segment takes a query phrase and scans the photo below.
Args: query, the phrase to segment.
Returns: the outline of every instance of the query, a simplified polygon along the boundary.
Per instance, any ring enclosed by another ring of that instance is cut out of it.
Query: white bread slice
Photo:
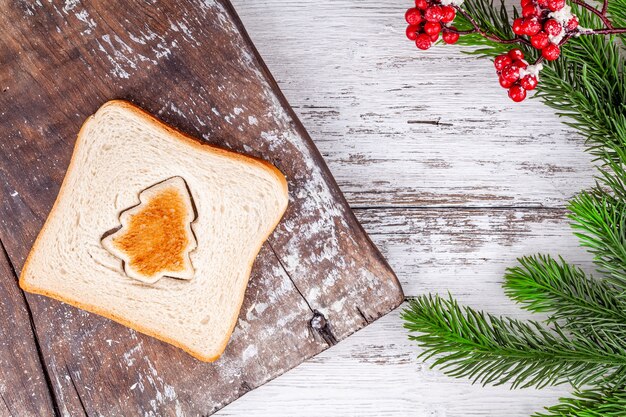
[[[109,318],[142,332],[177,346],[203,361],[214,361],[223,352],[237,320],[253,262],[263,243],[278,223],[288,204],[287,184],[283,175],[269,163],[208,145],[168,127],[133,105],[122,101],[109,101],[86,121],[80,131],[69,167],[56,201],[26,261],[20,277],[20,286],[26,291],[45,295]],[[124,253],[114,255],[105,248],[106,233],[125,224],[123,212],[138,204],[140,192],[177,176],[184,180],[194,207],[192,227],[197,246],[189,254],[193,272],[193,279],[173,279],[166,276],[151,284],[132,279],[124,269]]]
[[[139,195],[139,204],[123,212],[120,216],[121,227],[112,233],[108,233],[102,240],[102,245],[111,253],[122,260],[125,273],[130,277],[146,283],[152,284],[165,276],[183,279],[192,279],[195,273],[188,253],[196,248],[196,241],[190,225],[195,219],[194,208],[184,179],[180,177],[173,177],[142,191]]]

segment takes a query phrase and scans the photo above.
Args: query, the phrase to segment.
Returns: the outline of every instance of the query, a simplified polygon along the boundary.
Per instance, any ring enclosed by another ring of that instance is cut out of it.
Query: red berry
[[[446,5],[442,7],[442,16],[441,21],[444,23],[448,23],[453,21],[456,15],[456,11],[455,10],[452,6]]]
[[[518,18],[516,19],[515,19],[512,26],[513,32],[517,35],[521,35],[525,34],[524,30],[523,29],[523,23],[522,25],[523,20],[522,18]]]
[[[542,27],[542,26],[538,19],[534,17],[529,19],[524,19],[522,25],[522,30],[523,28],[525,34],[530,36],[534,35],[540,31]]]
[[[406,21],[411,25],[416,25],[420,23],[422,19],[421,12],[416,8],[411,8],[406,11],[405,16]]]
[[[578,27],[579,23],[578,18],[575,16],[573,16],[568,22],[566,28],[571,31],[575,30]]]
[[[524,59],[524,55],[522,51],[520,49],[516,48],[512,49],[506,54],[513,60],[519,60]]]
[[[538,81],[536,77],[532,75],[528,74],[523,77],[520,81],[520,85],[526,90],[533,90],[537,87]]]
[[[418,9],[425,10],[428,6],[428,1],[426,0],[415,0],[415,4]]]
[[[430,48],[432,44],[432,41],[429,35],[428,35],[424,33],[418,35],[415,42],[417,47],[418,48],[422,50],[426,50]]]
[[[537,5],[542,8],[547,8],[547,6],[548,0],[537,0]]]
[[[548,0],[547,3],[548,8],[552,11],[554,12],[555,11],[561,10],[565,5],[565,0]]]
[[[506,55],[500,55],[496,57],[494,61],[494,65],[497,71],[502,71],[504,67],[509,66],[512,62],[512,61],[510,57]]]
[[[459,38],[459,34],[445,29],[442,35],[443,41],[448,44],[453,44],[457,42]],[[449,28],[455,30],[457,29],[453,26]]]
[[[549,35],[556,36],[561,32],[562,28],[561,24],[559,22],[554,19],[548,19],[544,24],[544,29]]]
[[[431,35],[430,34],[430,38],[432,42],[436,42],[439,38],[439,33]]]
[[[521,85],[517,84],[511,87],[508,92],[509,97],[515,102],[519,102],[523,101],[526,97],[526,91]]]
[[[426,9],[426,10],[424,14],[425,19],[428,21],[433,22],[439,22],[442,18],[443,14],[442,9],[442,7],[438,6],[431,6]]]
[[[521,7],[523,8],[532,3],[533,0],[521,0],[520,3]]]
[[[502,87],[507,89],[513,85],[513,83],[508,81],[502,77],[499,77],[499,82],[501,86]]]
[[[408,25],[406,29],[406,35],[408,39],[413,40],[413,41],[417,39],[418,34],[417,33],[419,29],[419,26],[417,25]]]
[[[519,76],[519,72],[520,70],[517,66],[511,65],[507,65],[502,69],[501,76],[504,79],[512,83],[518,80]]]
[[[439,34],[440,30],[441,32],[441,27],[440,23],[436,22],[429,22],[431,21],[424,23],[424,32],[430,36]]]
[[[537,49],[542,49],[546,47],[549,43],[550,42],[548,34],[545,32],[541,31],[531,37],[530,41],[533,47]]]
[[[539,10],[532,4],[527,4],[529,5],[524,6],[522,10],[522,16],[526,18],[527,18],[539,15]]]
[[[528,67],[528,64],[525,62],[521,60],[515,60],[513,63],[513,65],[517,66],[518,68],[525,69]]]
[[[560,50],[559,46],[551,43],[542,49],[542,55],[545,59],[549,61],[553,61],[557,59],[558,58],[560,54]]]

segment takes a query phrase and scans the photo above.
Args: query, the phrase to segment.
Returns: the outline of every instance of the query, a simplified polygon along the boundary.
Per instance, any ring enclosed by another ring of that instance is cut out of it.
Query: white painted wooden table
[[[521,104],[512,103],[498,84],[491,62],[462,54],[460,47],[441,46],[419,53],[405,37],[403,14],[411,1],[367,0],[320,0],[313,2],[290,0],[232,1],[275,78],[321,151],[361,222],[397,273],[408,297],[449,290],[463,302],[492,312],[520,317],[528,316],[504,296],[500,285],[503,272],[519,256],[540,251],[559,254],[590,268],[590,260],[571,233],[563,209],[568,198],[592,183],[592,167],[580,138],[539,101],[529,100]],[[528,416],[567,392],[566,387],[537,391],[531,389],[512,391],[507,387],[480,388],[467,381],[450,379],[415,360],[420,350],[407,340],[398,310],[313,359],[221,410],[219,416],[511,416]]]

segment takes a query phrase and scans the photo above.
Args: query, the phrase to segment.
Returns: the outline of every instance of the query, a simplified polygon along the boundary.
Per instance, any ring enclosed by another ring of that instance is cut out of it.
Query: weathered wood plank
[[[490,300],[502,300],[500,283],[505,269],[515,264],[516,258],[541,252],[555,255],[560,254],[567,260],[578,263],[587,270],[592,269],[591,256],[580,247],[578,239],[572,234],[565,210],[543,209],[470,209],[460,208],[452,210],[432,209],[386,209],[356,210],[357,216],[396,272],[408,297],[431,292],[445,292],[449,290],[456,295],[473,297],[479,306],[493,308],[498,312],[508,312],[512,303],[491,306]]]
[[[8,136],[0,144],[0,166],[3,203],[0,207],[0,237],[6,242],[8,255],[19,270],[59,188],[78,129],[83,120],[109,98],[128,99],[193,136],[269,160],[287,175],[291,192],[290,206],[284,219],[257,259],[238,326],[224,356],[215,364],[202,364],[172,347],[95,316],[41,297],[28,295],[46,363],[62,415],[208,414],[348,335],[397,306],[403,297],[395,276],[360,227],[304,129],[294,117],[227,3],[215,0],[103,2],[95,1],[19,2],[1,4],[0,25],[6,29],[0,39],[0,60],[7,68],[0,73],[2,121]]]
[[[22,292],[18,287],[16,277],[0,241],[0,324],[0,381],[0,416],[49,416],[54,415],[54,402],[50,393],[43,366],[41,362],[28,308]]]
[[[567,393],[567,386],[539,391],[530,389],[512,391],[507,387],[481,387],[464,380],[451,379],[417,361],[416,357],[420,351],[407,337],[398,313],[392,313],[362,331],[221,411],[220,416],[237,416],[254,415],[279,417],[297,415],[308,416],[331,415],[370,417],[393,416],[501,417],[527,417],[544,406],[554,403],[559,396]],[[591,258],[578,244],[568,225],[564,210],[496,209],[458,209],[453,210],[435,209],[384,209],[356,210],[357,216],[397,273],[408,297],[432,292],[446,295],[448,290],[463,303],[498,314],[521,318],[536,316],[522,310],[503,294],[501,283],[505,268],[514,265],[516,257],[540,251],[562,256],[588,270],[592,269]]]
[[[582,139],[537,100],[528,100],[521,104],[511,102],[499,86],[491,62],[463,54],[461,47],[440,45],[427,51],[418,51],[405,37],[404,12],[411,2],[367,0],[325,0],[310,2],[291,0],[267,0],[260,2],[233,0],[249,33],[289,101],[320,149],[352,207],[375,206],[526,206],[559,207],[576,192],[592,183],[590,159],[583,151]]]
[[[228,406],[215,415],[222,416],[245,416],[290,417],[295,415],[303,417],[333,416],[384,417],[431,417],[435,416],[456,417],[528,417],[546,405],[554,404],[558,397],[567,393],[566,387],[551,388],[539,391],[534,389],[512,390],[507,386],[487,387],[472,384],[466,380],[458,380],[445,377],[438,371],[416,361],[419,349],[408,340],[397,311],[388,315],[330,349]]]

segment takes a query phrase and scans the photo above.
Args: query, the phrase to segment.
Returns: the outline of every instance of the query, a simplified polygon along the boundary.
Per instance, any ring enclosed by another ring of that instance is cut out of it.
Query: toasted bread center
[[[173,188],[168,188],[153,197],[143,205],[143,209],[130,217],[129,222],[123,232],[113,238],[113,244],[121,251],[127,254],[130,266],[136,271],[146,276],[152,276],[166,271],[175,272],[182,271],[185,267],[185,250],[190,243],[186,226],[188,206],[179,191]]]

